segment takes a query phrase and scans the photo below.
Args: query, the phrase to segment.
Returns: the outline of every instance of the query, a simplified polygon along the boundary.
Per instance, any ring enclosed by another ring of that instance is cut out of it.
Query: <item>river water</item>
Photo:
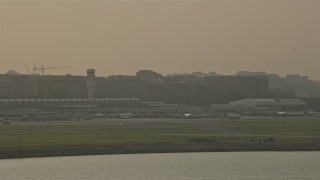
[[[320,152],[238,152],[218,153],[180,153],[158,154],[107,155],[91,156],[57,157],[4,160],[0,160],[0,180],[18,180],[22,179],[39,180],[109,180],[111,179],[122,180],[208,180],[216,179],[221,180],[293,180],[297,179],[306,180],[320,180]]]

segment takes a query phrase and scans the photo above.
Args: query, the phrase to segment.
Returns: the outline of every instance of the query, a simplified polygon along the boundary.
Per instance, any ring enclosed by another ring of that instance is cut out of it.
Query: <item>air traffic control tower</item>
[[[95,88],[96,84],[95,77],[95,69],[87,69],[86,86],[87,84],[88,98],[90,99],[94,99],[95,97]]]

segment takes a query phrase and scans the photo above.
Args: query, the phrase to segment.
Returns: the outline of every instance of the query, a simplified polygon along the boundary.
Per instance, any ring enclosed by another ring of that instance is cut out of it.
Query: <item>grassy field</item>
[[[18,151],[34,150],[49,149],[62,149],[75,148],[79,149],[83,148],[120,146],[125,149],[126,146],[133,145],[144,145],[155,146],[168,144],[177,146],[192,145],[196,147],[206,144],[212,146],[216,144],[240,143],[244,144],[253,143],[297,143],[302,145],[309,144],[320,144],[320,118],[243,118],[234,120],[226,119],[105,119],[86,121],[53,121],[43,122],[39,121],[35,122],[15,122],[0,125],[0,150],[4,153],[17,150]]]

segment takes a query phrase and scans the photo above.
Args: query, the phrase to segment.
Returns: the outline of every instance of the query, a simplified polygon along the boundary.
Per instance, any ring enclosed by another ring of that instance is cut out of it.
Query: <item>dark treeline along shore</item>
[[[0,125],[0,158],[15,158],[80,155],[111,154],[146,153],[187,152],[248,151],[315,151],[320,150],[320,118],[294,118],[290,117],[264,118],[247,118],[243,117],[239,119],[214,118],[200,119],[153,119],[149,118],[143,119],[107,119],[91,120],[69,121],[50,121],[16,122]]]

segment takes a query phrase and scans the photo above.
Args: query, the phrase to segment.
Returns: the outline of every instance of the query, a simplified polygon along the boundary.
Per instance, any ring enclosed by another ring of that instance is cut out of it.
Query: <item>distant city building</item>
[[[294,96],[301,97],[320,97],[320,82],[318,81],[310,80],[308,76],[303,76],[296,74],[289,74],[284,77],[280,77],[279,75],[275,74],[270,74],[263,72],[240,71],[235,75],[240,76],[264,76],[268,77],[269,81],[269,88],[273,90],[270,91],[271,95],[275,95],[276,91],[274,91],[276,88],[279,94],[274,97],[280,97],[281,94],[287,97],[289,97],[290,92],[289,91],[293,92],[294,90],[295,94]]]
[[[249,97],[253,98],[258,97],[265,97],[268,93],[268,78],[261,76],[244,77],[238,76],[219,76],[215,77],[206,77],[204,80],[205,85],[206,83],[206,87],[210,89],[210,93],[217,94],[220,96],[228,96],[233,96],[232,99],[239,99],[242,97]]]
[[[266,97],[273,98],[292,98],[296,97],[296,93],[294,89],[288,89],[280,88],[278,89],[269,89],[268,92],[268,96]]]
[[[222,104],[241,99],[251,98],[256,99],[279,98],[293,98],[297,95],[305,97],[320,95],[320,82],[308,80],[305,76],[290,75],[284,78],[273,74],[268,74],[261,72],[254,73],[250,76],[250,72],[238,72],[236,76],[228,76],[218,75],[213,72],[209,73],[195,72],[188,74],[179,74],[163,76],[159,73],[149,70],[142,70],[137,72],[136,76],[123,76],[123,75],[104,77],[95,77],[95,69],[87,69],[87,76],[73,76],[69,74],[65,76],[47,75],[36,75],[0,74],[0,99],[33,99],[40,98],[44,99],[71,98],[86,98],[90,99],[101,98],[138,98],[144,101],[148,101],[190,105],[201,106],[209,106],[212,104]]]
[[[86,80],[84,76],[55,76],[47,75],[43,76],[33,75],[16,75],[0,74],[0,99],[27,98],[83,98],[87,97]]]
[[[215,72],[204,73],[202,72],[192,72],[191,75],[193,75],[197,77],[197,78],[201,78],[214,76],[218,76],[219,75]]]
[[[294,81],[308,81],[309,79],[309,77],[307,76],[303,76],[296,74],[288,74],[286,77],[287,80]]]
[[[243,71],[238,71],[236,74],[236,76],[267,76],[268,74],[264,72],[257,72]]]
[[[208,76],[200,79],[193,75],[185,75],[181,76],[168,76],[164,77],[164,83],[159,84],[155,84],[149,85],[147,93],[146,100],[161,101],[172,103],[178,103],[191,105],[204,106],[208,106],[214,102],[217,103],[225,103],[233,100],[250,97],[253,98],[265,97],[268,93],[268,78],[264,77],[249,77],[227,76]]]
[[[135,76],[109,76],[111,77],[103,78],[105,77],[100,77],[96,78],[96,96],[102,98],[102,97],[109,98],[139,98],[144,99],[145,97],[146,92],[147,88],[147,83],[146,81]]]
[[[219,76],[216,72],[207,72],[209,73],[201,72],[191,72],[193,73],[188,74],[190,73],[178,74],[170,74],[166,76],[169,77],[186,77],[191,76],[202,79],[202,78],[206,77]]]
[[[189,75],[179,75],[167,76],[163,78],[165,83],[194,83],[199,81],[195,75],[191,75],[187,74]]]

